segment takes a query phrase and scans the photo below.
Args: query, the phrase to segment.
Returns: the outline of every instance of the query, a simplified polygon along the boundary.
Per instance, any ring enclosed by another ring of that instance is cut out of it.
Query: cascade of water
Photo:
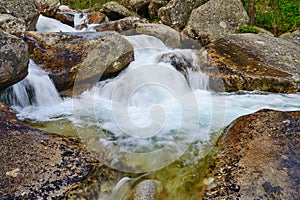
[[[26,78],[20,82],[6,89],[1,95],[0,99],[8,104],[8,105],[17,106],[24,108],[31,105],[40,107],[43,106],[49,106],[54,105],[62,101],[53,83],[46,72],[41,69],[30,59],[28,71],[29,72]]]
[[[36,25],[36,30],[42,32],[73,32],[77,31],[76,29],[72,28],[72,27],[62,23],[60,21],[40,15]]]

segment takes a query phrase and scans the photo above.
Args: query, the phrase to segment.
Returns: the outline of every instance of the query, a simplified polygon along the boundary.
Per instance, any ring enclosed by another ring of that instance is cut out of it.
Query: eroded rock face
[[[115,32],[91,33],[52,33],[28,32],[26,35],[26,40],[29,45],[30,58],[38,64],[45,70],[50,73],[49,75],[59,92],[74,87],[75,78],[77,84],[87,84],[87,86],[81,89],[86,90],[93,84],[106,77],[112,76],[124,69],[133,59],[133,48],[131,44],[119,34]]]
[[[171,0],[167,5],[163,7],[158,10],[158,17],[161,19],[163,23],[172,27],[176,29],[183,29],[185,26],[195,5],[196,1],[184,0]],[[196,22],[199,23],[199,22],[200,21]]]
[[[299,58],[300,54],[300,46],[292,42],[262,34],[233,34],[215,41],[205,47],[207,51],[209,60],[212,62],[210,67],[204,68],[204,72],[208,74],[211,79],[221,79],[222,77],[226,91],[251,90],[257,90],[273,92],[288,93],[294,93],[300,90],[300,62]],[[216,72],[209,72],[209,68],[217,68]]]
[[[299,185],[300,183],[300,124],[300,111],[290,112],[283,112],[265,109],[249,115],[243,116],[234,121],[224,132],[222,137],[219,141],[223,147],[222,152],[218,158],[219,162],[211,175],[214,179],[214,181],[205,192],[201,199],[262,199],[298,199],[300,191]]]
[[[9,0],[3,0],[1,1],[0,2],[0,14],[9,14],[19,19],[21,19],[25,21],[26,30],[34,30],[39,16],[39,13],[37,5],[35,1],[36,0],[13,0],[15,1]]]
[[[199,40],[202,45],[206,44],[210,41],[224,36],[230,33],[234,33],[239,26],[245,25],[249,22],[249,18],[240,0],[213,0],[215,1],[210,1],[199,7],[193,10],[188,21],[187,25],[183,31],[186,34],[194,39]]]
[[[24,34],[26,30],[25,22],[23,19],[19,19],[8,14],[0,14],[0,29],[6,32],[21,38]]]
[[[34,128],[29,127],[18,120],[12,110],[0,103],[0,177],[0,199],[36,199],[61,198],[66,195],[67,191],[74,186],[85,179],[90,171],[99,166],[99,164],[93,157],[84,147],[82,143],[77,139],[60,136],[44,132]]]
[[[108,2],[103,5],[102,11],[106,16],[112,20],[118,20],[127,17],[134,16],[138,16],[135,13],[130,11],[125,7],[121,5],[116,2]]]
[[[27,70],[28,68],[28,61],[29,63],[28,54],[28,50],[27,45],[23,40],[18,38],[15,36],[5,33],[0,30],[0,89],[3,89],[16,83],[20,81],[27,76],[28,72]]]

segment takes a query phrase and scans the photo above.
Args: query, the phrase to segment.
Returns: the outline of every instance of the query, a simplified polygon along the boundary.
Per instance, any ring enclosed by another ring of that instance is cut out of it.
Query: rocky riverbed
[[[200,72],[207,76],[211,90],[224,92],[259,91],[275,93],[296,93],[300,91],[300,59],[299,30],[276,37],[266,31],[262,31],[258,34],[235,34],[237,27],[248,24],[249,20],[240,0],[212,1],[206,3],[202,1],[174,0],[159,1],[155,0],[108,2],[97,12],[76,11],[69,9],[59,9],[59,0],[2,0],[0,4],[0,82],[1,94],[27,76],[29,59],[34,61],[47,72],[62,96],[81,95],[82,91],[91,90],[93,83],[115,77],[124,72],[135,58],[133,45],[122,36],[133,34],[145,34],[157,37],[169,47],[183,49],[193,49],[199,63],[194,63],[190,55],[166,53],[161,59],[170,64],[188,79],[188,71]],[[205,150],[205,155],[199,156],[200,149],[192,153],[198,160],[191,164],[190,168],[181,160],[175,162],[168,167],[147,174],[135,174],[125,173],[109,167],[100,162],[101,158],[87,149],[82,140],[74,135],[70,137],[47,132],[29,126],[15,117],[20,115],[0,102],[0,199],[101,199],[105,198],[135,200],[147,199],[295,199],[299,196],[300,174],[299,146],[300,140],[300,104],[296,107],[298,111],[280,111],[265,109],[238,118],[216,135],[218,141],[210,140],[209,150]],[[73,32],[66,32],[57,27],[55,32],[38,32],[40,15],[45,15],[75,26],[65,29]],[[152,19],[161,18],[159,22],[153,23],[148,16]],[[30,124],[41,123],[25,119]],[[73,91],[74,81],[77,89]],[[82,20],[77,24],[78,17]],[[202,143],[196,139],[195,143]],[[200,63],[201,70],[197,67]]]

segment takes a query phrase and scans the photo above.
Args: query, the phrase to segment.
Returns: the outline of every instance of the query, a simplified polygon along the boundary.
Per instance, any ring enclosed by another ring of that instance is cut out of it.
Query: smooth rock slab
[[[271,92],[290,93],[294,93],[300,90],[300,46],[290,41],[261,34],[232,34],[211,43],[204,48],[207,50],[209,62],[211,60],[210,67],[203,67],[204,72],[208,74],[212,80],[217,79],[222,79],[225,87],[225,91],[252,90],[258,90]],[[215,72],[209,72],[210,69],[215,69]]]
[[[29,127],[18,120],[13,112],[0,102],[0,193],[0,199],[48,199],[52,198],[61,199],[66,195],[67,191],[87,177],[89,172],[99,165],[90,153],[86,150],[81,142],[77,139],[60,136],[44,132],[34,128]]]
[[[222,136],[219,140],[219,144],[223,147],[218,158],[218,163],[210,175],[215,180],[209,186],[202,197],[202,199],[276,199],[287,199],[294,200],[299,199],[300,189],[300,127],[300,111],[288,112],[284,112],[264,109],[255,113],[243,116],[232,122],[224,132]]]

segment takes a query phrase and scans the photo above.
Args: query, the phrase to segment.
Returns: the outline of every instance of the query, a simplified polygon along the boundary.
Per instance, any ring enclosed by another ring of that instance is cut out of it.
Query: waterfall
[[[71,32],[78,31],[72,27],[62,23],[60,21],[40,15],[36,25],[36,30],[42,32]]]
[[[34,106],[38,107],[55,105],[61,102],[62,100],[59,95],[52,81],[49,77],[47,73],[40,68],[31,60],[30,60],[28,68],[28,74],[26,78],[18,83],[8,88],[1,93],[0,99],[9,105],[24,108],[30,106]]]

